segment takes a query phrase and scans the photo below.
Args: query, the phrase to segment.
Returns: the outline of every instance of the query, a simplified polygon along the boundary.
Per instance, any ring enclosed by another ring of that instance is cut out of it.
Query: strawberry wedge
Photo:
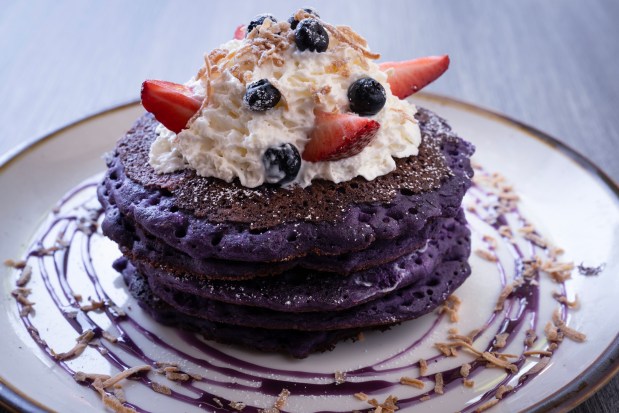
[[[141,96],[142,104],[146,110],[154,115],[156,119],[173,132],[178,133],[187,126],[187,123],[200,108],[202,103],[200,99],[194,96],[192,90],[183,85],[165,81],[155,80],[146,80],[142,85]]]
[[[238,40],[242,40],[245,38],[246,32],[246,26],[244,25],[239,25],[236,29],[234,33],[234,39]]]
[[[379,65],[381,70],[385,71],[392,68],[393,72],[389,75],[388,80],[392,93],[401,99],[403,99],[415,93],[438,78],[448,69],[450,61],[448,55],[426,57],[400,62],[384,62]]]
[[[324,161],[334,161],[349,157],[357,154],[373,141],[380,126],[380,124],[374,120],[351,114],[340,114],[317,111],[315,113],[315,125],[309,136],[309,141],[306,145],[303,152],[302,157],[305,161],[313,162]]]

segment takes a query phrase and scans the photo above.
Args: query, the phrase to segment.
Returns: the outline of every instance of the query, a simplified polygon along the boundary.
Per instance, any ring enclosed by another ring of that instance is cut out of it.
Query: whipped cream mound
[[[230,182],[237,178],[244,187],[255,187],[265,183],[266,172],[261,158],[267,149],[286,143],[294,144],[302,154],[314,124],[314,110],[338,113],[348,113],[347,91],[352,82],[363,77],[372,77],[385,88],[386,102],[382,110],[370,117],[381,124],[373,142],[356,155],[336,161],[316,162],[302,161],[299,173],[289,185],[309,186],[314,179],[323,179],[339,183],[360,176],[370,180],[393,171],[396,166],[394,158],[416,155],[421,141],[420,130],[414,118],[416,106],[393,95],[387,82],[387,76],[373,60],[380,57],[367,49],[365,40],[345,26],[334,27],[323,23],[331,37],[326,52],[300,51],[295,45],[293,32],[287,22],[272,23],[268,18],[244,39],[228,41],[205,57],[205,66],[186,85],[198,96],[204,99],[201,109],[189,123],[187,128],[176,134],[160,124],[157,129],[158,136],[151,147],[149,161],[157,173],[167,173],[187,168],[194,169],[198,175],[217,178]],[[247,84],[260,79],[267,79],[280,91],[282,98],[278,105],[265,112],[253,112],[242,104]]]

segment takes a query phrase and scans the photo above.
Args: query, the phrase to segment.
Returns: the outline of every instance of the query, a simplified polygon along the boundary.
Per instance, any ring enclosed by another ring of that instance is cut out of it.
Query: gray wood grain
[[[536,127],[556,137],[589,158],[615,180],[619,180],[619,116],[617,112],[619,105],[619,2],[611,0],[561,0],[386,1],[280,1],[259,2],[246,0],[224,1],[90,1],[4,1],[0,2],[0,94],[2,101],[0,116],[0,157],[42,135],[80,118],[138,97],[141,82],[147,77],[182,82],[195,73],[204,53],[230,38],[235,27],[260,12],[269,11],[284,19],[295,7],[312,3],[325,19],[335,23],[351,25],[367,38],[373,50],[380,51],[384,60],[399,60],[431,54],[450,53],[452,67],[430,90],[489,108]],[[573,412],[619,412],[619,378],[615,380]]]

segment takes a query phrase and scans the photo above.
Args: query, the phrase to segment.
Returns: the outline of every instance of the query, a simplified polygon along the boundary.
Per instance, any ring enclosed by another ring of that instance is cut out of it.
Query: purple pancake
[[[167,291],[163,288],[157,290],[149,283],[154,295],[160,298],[180,313],[218,323],[233,325],[240,327],[257,327],[274,330],[322,331],[385,326],[420,317],[436,308],[470,275],[470,267],[465,256],[460,259],[442,262],[427,277],[378,299],[342,311],[294,313],[269,310],[253,307],[233,305],[180,292]],[[134,268],[129,262],[128,266]]]
[[[334,256],[318,256],[311,254],[300,258],[282,262],[261,263],[212,259],[197,259],[173,248],[159,240],[139,226],[131,222],[119,212],[116,206],[108,204],[106,219],[102,225],[103,232],[119,245],[123,254],[133,261],[149,264],[180,276],[188,274],[201,278],[228,280],[237,280],[253,278],[259,276],[276,275],[292,269],[302,269],[336,273],[346,275],[393,261],[422,247],[430,239],[436,236],[442,223],[448,218],[436,218],[429,221],[424,228],[414,234],[403,236],[397,239],[377,241],[365,250]]]
[[[249,349],[267,352],[279,352],[291,355],[296,358],[306,358],[310,353],[332,350],[338,341],[356,337],[363,329],[320,331],[270,330],[252,327],[239,328],[238,326],[212,322],[180,313],[152,293],[149,285],[142,275],[135,270],[126,259],[122,258],[115,263],[115,268],[121,272],[132,296],[136,298],[140,306],[145,310],[158,322],[179,328],[200,333],[207,339],[227,344],[241,345]]]
[[[396,160],[397,170],[370,182],[358,177],[348,182],[337,184],[318,180],[308,187],[287,189],[265,185],[251,189],[240,187],[238,182],[228,183],[212,178],[197,177],[190,171],[157,176],[147,162],[148,149],[155,136],[154,129],[157,123],[150,115],[145,115],[119,143],[115,151],[108,159],[109,170],[99,189],[99,198],[109,214],[113,213],[109,205],[115,205],[123,216],[133,225],[138,225],[157,239],[194,258],[255,262],[287,261],[312,254],[319,256],[339,255],[366,249],[379,240],[393,240],[422,231],[429,221],[436,218],[455,216],[472,175],[468,159],[473,151],[472,146],[455,135],[445,121],[428,111],[420,109],[417,116],[422,133],[420,155]]]
[[[337,311],[357,306],[368,301],[375,300],[396,290],[405,287],[429,276],[437,265],[443,261],[458,260],[470,255],[470,232],[467,227],[463,212],[455,218],[444,219],[437,236],[429,239],[424,248],[400,258],[390,263],[344,276],[312,271],[290,270],[279,276],[241,281],[223,281],[200,279],[190,276],[176,276],[159,268],[154,268],[145,263],[132,261],[139,271],[148,278],[150,284],[154,291],[179,292],[207,299],[238,305],[259,307],[282,312]]]

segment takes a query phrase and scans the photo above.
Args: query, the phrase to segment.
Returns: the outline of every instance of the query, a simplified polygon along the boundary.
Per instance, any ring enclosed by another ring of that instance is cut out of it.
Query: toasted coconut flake
[[[41,339],[38,329],[37,329],[33,326],[28,326],[27,329],[30,333],[33,339],[39,344],[43,346],[45,346],[47,345],[45,341],[46,340]]]
[[[184,382],[190,380],[190,376],[187,374],[183,372],[178,371],[165,371],[167,369],[164,369],[165,372],[165,376],[168,380],[175,381],[179,381]]]
[[[448,339],[452,340],[461,341],[467,342],[468,344],[472,344],[472,340],[471,337],[463,335],[457,334],[450,334],[448,337]]]
[[[74,380],[78,382],[94,381],[98,379],[102,382],[110,378],[111,376],[104,374],[99,374],[85,373],[81,371],[77,371],[73,376]]]
[[[534,256],[532,260],[527,260],[523,262],[523,278],[533,278],[537,275],[540,268],[542,264],[541,258]]]
[[[479,350],[475,349],[472,345],[467,342],[463,341],[453,341],[455,342],[445,343],[436,343],[435,346],[440,349],[440,348],[444,347],[449,348],[456,348],[463,347],[470,351],[472,353],[478,356],[480,356],[483,354]],[[444,350],[446,351],[444,352],[449,351],[449,355],[451,355],[452,354],[450,350]],[[448,354],[443,353],[446,355]]]
[[[492,250],[496,250],[498,248],[498,244],[497,240],[493,237],[489,235],[484,235],[482,238],[482,240],[488,244],[490,249]]]
[[[534,375],[540,372],[547,366],[550,361],[550,357],[542,357],[532,368],[519,378],[520,383],[521,382],[526,379],[527,376]]]
[[[548,273],[555,282],[561,283],[571,278],[571,275],[574,269],[574,264],[570,262],[571,263],[561,263],[554,261],[547,261],[542,264],[541,268],[544,272]]]
[[[32,255],[39,257],[50,256],[52,255],[57,251],[64,249],[60,246],[55,246],[57,245],[50,247],[42,247],[33,251],[32,250]]]
[[[291,395],[290,391],[286,389],[282,389],[282,390],[278,396],[277,400],[275,401],[274,405],[277,409],[281,409],[286,405],[288,397]]]
[[[419,389],[423,389],[425,386],[424,382],[421,380],[414,378],[406,377],[406,376],[400,378],[400,383],[404,385],[411,386]]]
[[[150,371],[151,367],[148,365],[139,365],[141,366],[136,366],[129,369],[125,370],[110,378],[106,380],[102,383],[104,389],[114,385],[122,380],[131,376],[137,373],[145,371]]]
[[[151,382],[151,387],[155,392],[170,396],[169,395],[173,394],[170,388],[164,385],[160,384],[156,382]]]
[[[544,356],[548,357],[552,356],[553,353],[551,351],[541,350],[529,350],[524,352],[523,351],[523,355],[527,357],[532,356]]]
[[[449,315],[450,322],[454,323],[459,321],[458,311],[461,304],[461,301],[456,295],[452,294],[446,300],[443,304],[439,306],[437,310],[439,315],[445,313]]]
[[[502,236],[506,238],[511,239],[513,238],[513,233],[511,229],[508,225],[501,225],[498,229],[498,233]]]
[[[235,410],[240,411],[241,411],[246,408],[246,404],[241,402],[237,402],[231,401],[229,404],[229,406]]]
[[[31,289],[23,287],[18,287],[12,291],[11,290],[11,294],[21,306],[20,311],[20,316],[25,317],[29,315],[34,309],[35,303],[30,301],[27,297],[31,294]]]
[[[355,393],[354,396],[355,397],[360,400],[363,401],[367,401],[369,398],[370,397],[366,394],[362,392],[357,392],[359,393]]]
[[[513,284],[509,284],[504,287],[499,296],[496,303],[494,311],[499,312],[503,310],[504,308],[504,304],[506,300],[512,293],[514,288]]]
[[[502,360],[507,360],[511,358],[519,358],[520,356],[516,354],[504,353],[492,352],[493,355]]]
[[[491,262],[496,262],[499,260],[498,259],[495,255],[488,251],[483,249],[475,249],[475,254],[485,260]]]
[[[561,342],[563,339],[563,334],[549,321],[546,325],[544,329],[544,332],[549,342]]]
[[[423,402],[430,400],[432,398],[428,395],[424,395],[426,396],[421,397],[419,400]]]
[[[215,397],[213,397],[213,401],[221,408],[225,407],[224,406],[220,399],[219,399]]]
[[[30,281],[32,274],[32,270],[31,266],[27,265],[23,268],[23,269],[18,279],[15,284],[19,287],[25,287]]]
[[[557,292],[553,292],[553,298],[559,302],[560,303],[565,304],[568,308],[573,309],[574,309],[578,308],[579,304],[578,300],[578,296],[576,294],[574,300],[570,301],[567,297]]]
[[[479,334],[480,330],[478,329],[472,329],[467,335],[467,336],[471,341],[475,339],[475,337]]]
[[[4,265],[15,269],[24,269],[26,265],[26,261],[24,260],[18,260],[16,261],[11,259],[7,259],[4,261]]]
[[[107,394],[102,390],[98,390],[101,395],[104,405],[108,408],[112,410],[116,413],[138,413],[135,409],[123,405],[115,396]]]
[[[337,385],[342,384],[346,382],[346,372],[339,371],[339,370],[334,373],[335,384]]]
[[[451,343],[435,343],[435,347],[444,355],[448,357],[453,357],[457,355],[457,353],[454,353],[454,347],[449,344]]]
[[[502,192],[498,194],[499,200],[500,201],[518,201],[521,199],[520,198],[517,194],[513,193],[506,192]]]
[[[506,341],[509,336],[509,333],[500,333],[502,334],[498,334],[495,336],[495,340],[494,347],[499,348],[504,348],[506,345]]]
[[[115,385],[113,388],[113,393],[120,403],[124,403],[127,401],[125,393],[121,385]]]
[[[98,311],[103,309],[107,306],[106,305],[105,301],[100,301],[92,300],[91,299],[90,304],[86,305],[80,307],[81,310],[85,312],[92,311]]]
[[[435,381],[434,392],[437,394],[444,394],[444,383],[442,373],[441,374],[440,372],[435,374]]]
[[[498,357],[497,357],[489,352],[483,352],[482,355],[483,358],[495,366],[503,368],[512,372],[512,373],[516,373],[518,371],[518,367],[517,366],[506,361]]]
[[[467,379],[463,379],[463,385],[468,388],[473,388],[475,383],[473,380]]]
[[[108,341],[112,343],[116,343],[118,340],[118,338],[114,336],[110,333],[106,331],[103,331],[102,333],[102,337]]]
[[[188,373],[193,380],[198,381],[202,381],[204,376],[197,374]]]
[[[511,392],[513,389],[513,387],[509,385],[501,385],[498,389],[495,395],[496,399],[501,400],[505,394]]]
[[[564,321],[561,319],[560,310],[559,308],[553,312],[553,317],[552,315],[554,325],[557,327],[564,336],[574,341],[579,342],[584,342],[586,339],[586,335],[566,325]]]
[[[156,363],[155,361],[155,366],[163,369],[167,367],[177,367],[178,369],[178,364],[173,362],[161,361],[157,361]],[[163,370],[162,371],[163,373]]]
[[[124,317],[127,315],[125,311],[121,308],[116,305],[112,305],[108,307],[112,312],[114,316],[119,317]]]
[[[522,234],[530,234],[535,232],[535,228],[531,225],[529,224],[527,225],[522,227],[518,229],[518,232]]]
[[[428,370],[428,365],[426,360],[424,359],[420,359],[418,363],[419,365],[419,372],[420,376],[424,376],[427,374]]]
[[[524,234],[524,238],[528,240],[541,248],[547,248],[548,246],[548,242],[538,235],[534,233],[526,233],[528,234]]]
[[[348,45],[360,53],[365,57],[369,59],[375,60],[380,58],[380,54],[371,52],[365,48],[364,44],[367,45],[364,39],[356,33],[349,27],[345,26],[333,26],[327,23],[323,22],[324,27],[328,30],[333,37],[339,41]]]
[[[391,395],[386,398],[382,405],[383,409],[386,409],[390,412],[392,412],[399,409],[396,405],[398,398],[395,396]]]
[[[316,105],[322,104],[324,99],[324,96],[328,95],[331,91],[331,86],[327,85],[319,89],[317,89],[312,86],[310,90],[311,95],[313,100]]]
[[[464,378],[468,377],[470,373],[471,369],[471,365],[468,363],[466,363],[462,365],[460,369],[460,375]]]
[[[132,408],[123,405],[126,401],[125,394],[121,386],[118,382],[127,377],[139,371],[150,370],[150,366],[138,366],[119,373],[113,377],[108,376],[110,375],[92,374],[88,374],[81,372],[75,372],[74,379],[79,382],[83,382],[89,380],[93,381],[92,386],[100,395],[105,406],[117,413],[135,413],[136,411]],[[113,386],[113,394],[108,394],[105,389]]]
[[[95,335],[93,331],[89,329],[85,331],[76,339],[77,343],[73,348],[66,352],[60,353],[55,353],[52,349],[52,354],[56,360],[60,360],[60,361],[74,358],[80,356],[86,348],[88,344],[93,339]]]
[[[555,259],[561,255],[563,255],[565,251],[561,247],[551,247],[549,251],[549,256],[553,259]]]
[[[499,400],[495,398],[490,400],[489,401],[484,403],[478,407],[475,411],[475,413],[480,413],[489,409],[499,403],[500,400]]]

